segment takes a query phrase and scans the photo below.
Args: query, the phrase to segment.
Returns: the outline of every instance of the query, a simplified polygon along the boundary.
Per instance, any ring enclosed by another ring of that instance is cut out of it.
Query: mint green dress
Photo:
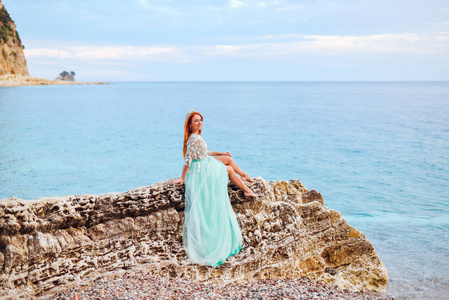
[[[207,145],[199,134],[191,134],[188,140],[185,161],[185,165],[189,167],[185,180],[185,218],[182,232],[184,248],[190,261],[202,265],[219,266],[229,257],[239,252],[242,248],[242,237],[240,228],[230,202],[227,188],[228,184],[228,176],[225,164],[208,155]]]

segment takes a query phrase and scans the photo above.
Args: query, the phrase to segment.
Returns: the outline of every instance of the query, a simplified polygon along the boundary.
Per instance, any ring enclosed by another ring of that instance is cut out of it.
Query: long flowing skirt
[[[230,202],[227,188],[228,184],[228,176],[226,168],[224,164],[208,155],[206,159],[193,160],[185,179],[185,219],[182,233],[183,235],[183,243],[187,254],[190,261],[201,265],[218,266],[222,264],[227,258],[239,252],[242,247],[242,237],[240,228]]]

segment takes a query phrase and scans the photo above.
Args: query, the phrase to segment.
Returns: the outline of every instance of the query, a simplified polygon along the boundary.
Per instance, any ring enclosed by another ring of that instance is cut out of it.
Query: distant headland
[[[76,82],[74,78],[75,73],[73,71],[69,73],[65,71],[61,73],[59,77],[54,80],[50,80],[42,78],[35,78],[30,76],[27,66],[27,64],[24,53],[24,46],[21,41],[14,22],[0,0],[0,75],[0,87],[13,86],[46,85],[61,85],[74,84],[78,85],[83,84],[104,84],[104,82]]]
[[[43,78],[35,78],[30,76],[12,75],[0,75],[0,87],[28,86],[45,85],[79,85],[108,84],[104,82],[79,82],[75,81],[57,80],[59,79],[51,80]]]

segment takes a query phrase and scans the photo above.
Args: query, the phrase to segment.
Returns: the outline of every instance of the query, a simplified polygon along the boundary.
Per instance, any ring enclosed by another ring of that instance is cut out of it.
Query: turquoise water
[[[0,88],[0,198],[15,196],[26,199],[46,196],[93,193],[120,192],[180,175],[182,166],[182,142],[184,115],[192,107],[204,115],[203,136],[210,150],[231,152],[240,166],[253,176],[261,176],[267,180],[299,178],[308,189],[315,189],[323,194],[326,205],[341,212],[351,225],[364,232],[374,245],[390,273],[389,293],[397,297],[441,299],[449,292],[449,82],[335,82],[231,83],[142,83],[134,82],[92,86],[49,86]]]

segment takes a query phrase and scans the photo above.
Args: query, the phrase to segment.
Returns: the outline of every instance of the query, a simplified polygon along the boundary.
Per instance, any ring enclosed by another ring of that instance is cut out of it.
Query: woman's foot
[[[247,174],[245,172],[245,174],[241,176],[241,179],[244,181],[253,182],[257,181],[255,180]]]
[[[250,190],[251,191],[244,192],[244,196],[247,197],[258,198],[259,196],[259,195]]]

